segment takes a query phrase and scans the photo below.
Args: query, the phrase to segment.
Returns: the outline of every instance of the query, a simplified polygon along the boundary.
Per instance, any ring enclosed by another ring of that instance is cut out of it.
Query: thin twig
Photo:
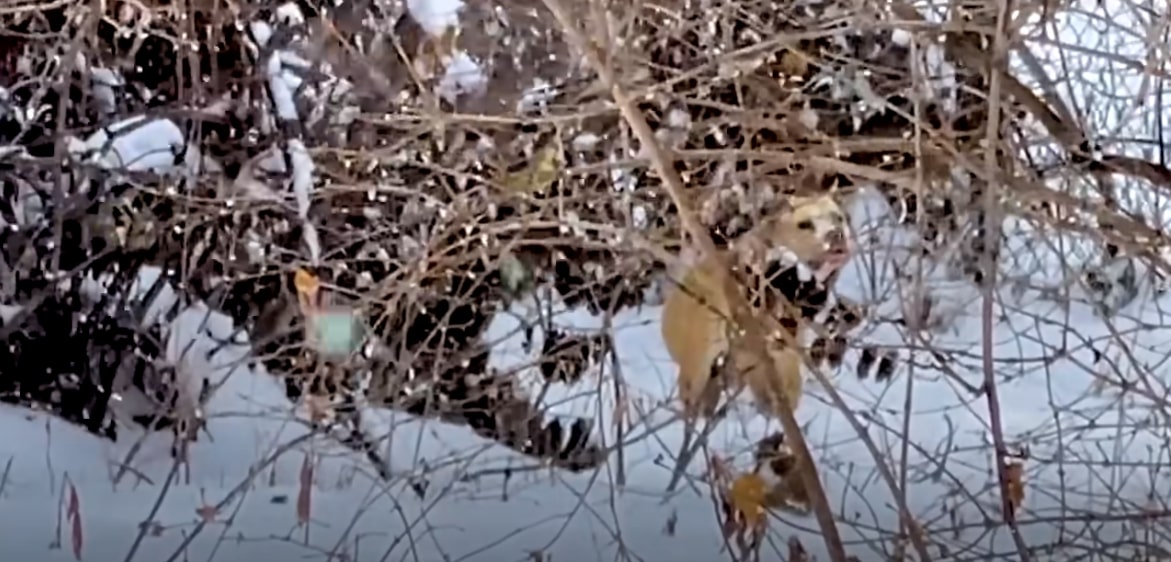
[[[159,494],[156,499],[147,518],[139,527],[139,531],[135,539],[125,557],[123,562],[131,562],[141,545],[144,538],[151,527],[153,522],[157,521],[157,515],[169,492],[170,488],[174,481],[180,467],[183,464],[181,458],[175,458],[171,468]]]
[[[982,289],[982,360],[983,376],[995,452],[995,461],[999,484],[1003,518],[1007,523],[1021,561],[1031,560],[1029,550],[1016,523],[1015,509],[1010,498],[1008,474],[1005,463],[1006,453],[996,382],[996,371],[994,361],[994,304],[997,268],[993,250],[999,246],[1001,231],[1001,222],[997,206],[999,199],[999,183],[991,180],[985,187],[983,204],[985,209],[984,244],[981,267],[984,277]],[[985,144],[985,168],[991,173],[998,169],[1001,142],[1000,135],[1001,92],[1002,73],[998,70],[1007,65],[1007,21],[1010,13],[1009,0],[997,0],[996,32],[993,39],[991,67],[988,93],[989,105]]]
[[[609,357],[613,378],[613,394],[615,402],[614,420],[616,433],[616,459],[617,465],[615,482],[619,487],[626,486],[626,476],[625,467],[626,463],[624,443],[629,419],[629,398],[616,346],[617,340],[614,336],[613,323],[613,310],[605,314],[603,322],[603,331],[606,348],[599,364],[599,377],[601,381],[605,378],[601,376],[605,367],[605,358]]]
[[[8,482],[15,456],[13,454],[8,460],[5,466],[4,472],[0,477],[0,498],[2,498]]]

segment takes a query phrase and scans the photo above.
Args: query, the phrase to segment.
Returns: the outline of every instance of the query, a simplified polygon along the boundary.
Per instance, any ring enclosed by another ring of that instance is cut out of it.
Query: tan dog
[[[712,415],[725,388],[734,391],[748,385],[762,413],[777,416],[782,395],[794,412],[802,395],[802,351],[780,341],[770,344],[768,354],[775,363],[777,380],[771,380],[760,366],[756,354],[740,345],[731,334],[729,303],[717,273],[717,262],[709,258],[693,266],[667,296],[662,313],[661,328],[666,347],[679,368],[678,389],[687,419]],[[790,330],[791,342],[802,342],[809,316],[803,313],[809,303],[803,302],[808,294],[824,295],[851,254],[849,225],[843,210],[830,194],[810,197],[794,196],[777,212],[734,241],[729,251],[734,266],[748,271],[746,297]],[[782,295],[783,299],[763,297],[766,282],[779,290],[769,292]]]

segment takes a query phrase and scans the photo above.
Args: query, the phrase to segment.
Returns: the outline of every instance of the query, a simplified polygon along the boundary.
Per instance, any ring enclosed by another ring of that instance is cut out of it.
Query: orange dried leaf
[[[1016,461],[1006,462],[1004,470],[1005,478],[1005,492],[1012,515],[1016,514],[1025,499],[1024,467],[1023,463]]]
[[[297,520],[299,525],[307,524],[310,520],[312,487],[313,481],[313,465],[309,455],[306,455],[301,466],[300,473],[300,484],[296,508],[297,516]]]
[[[297,270],[294,276],[294,286],[297,292],[298,300],[303,313],[309,313],[317,308],[320,291],[320,279],[314,274],[303,268]]]
[[[754,528],[763,524],[765,520],[765,503],[767,492],[767,485],[761,477],[754,473],[748,473],[738,477],[733,481],[728,493],[728,500],[736,512],[743,520],[746,526]]]
[[[299,293],[306,294],[314,294],[320,289],[320,281],[316,275],[303,268],[299,268],[296,272],[294,278],[294,286]]]

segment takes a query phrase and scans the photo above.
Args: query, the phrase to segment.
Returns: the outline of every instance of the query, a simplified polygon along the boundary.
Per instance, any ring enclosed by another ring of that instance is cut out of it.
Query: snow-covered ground
[[[189,368],[226,382],[207,407],[210,434],[191,446],[189,479],[184,470],[170,479],[169,434],[149,435],[117,485],[111,480],[137,439],[130,431],[112,445],[43,415],[9,407],[0,411],[0,553],[49,560],[73,559],[69,493],[76,489],[82,560],[126,559],[136,543],[135,560],[247,560],[260,556],[302,558],[357,555],[359,560],[450,559],[522,560],[537,550],[562,561],[625,555],[643,559],[720,560],[722,544],[708,487],[683,485],[670,497],[663,495],[683,433],[678,423],[647,432],[672,418],[673,369],[661,344],[655,307],[614,317],[613,328],[627,394],[626,446],[602,472],[583,475],[526,469],[532,462],[474,436],[469,430],[383,411],[372,417],[391,437],[383,443],[397,483],[381,484],[367,461],[323,440],[309,440],[274,378],[231,366],[244,351],[225,350],[203,365],[210,340],[202,337],[188,354]],[[1007,442],[1029,445],[1026,498],[1021,515],[1026,542],[1035,545],[1123,538],[1123,524],[1085,523],[1087,513],[1121,515],[1147,509],[1160,510],[1167,462],[1162,373],[1171,334],[1162,328],[1155,300],[1143,298],[1106,323],[1084,305],[1061,306],[1006,289],[996,312],[994,356]],[[950,377],[937,368],[907,368],[905,358],[889,384],[854,378],[851,357],[836,377],[837,387],[896,475],[902,474],[904,421],[907,425],[907,500],[920,521],[951,553],[974,541],[979,552],[1013,552],[1006,529],[984,529],[984,517],[999,518],[985,399],[965,389],[981,385],[979,297],[975,289],[927,275],[928,285],[946,293],[944,313],[956,320],[922,343],[887,324],[864,328],[860,341],[901,347],[932,346],[948,350]],[[898,530],[891,493],[874,470],[875,461],[844,417],[826,402],[824,392],[812,385],[799,413],[847,541]],[[589,377],[577,387],[550,389],[544,400],[557,412],[596,416],[607,443],[615,441],[613,374],[607,364],[601,378]],[[709,438],[711,451],[745,467],[751,445],[765,433],[768,425],[746,403]],[[872,291],[866,258],[859,258],[840,280],[843,295],[882,303],[879,315],[890,315],[898,305],[885,286]],[[491,329],[496,363],[503,367],[533,361],[522,349],[515,315],[502,315]],[[772,523],[781,538],[798,534],[812,553],[822,548],[812,519],[785,515]],[[598,329],[602,321],[577,310],[557,316],[559,325]],[[1116,383],[1096,384],[1097,377],[1114,378],[1120,371],[1134,388],[1120,399]],[[177,321],[193,335],[206,312],[196,308]],[[862,543],[849,548],[864,560],[887,556]],[[224,317],[214,317],[208,329],[222,337],[230,328]],[[1090,344],[1119,368],[1096,366]],[[298,528],[298,518],[307,506],[310,523]],[[1067,517],[1065,524],[1026,522]],[[931,364],[928,354],[918,353],[916,363]],[[702,475],[701,460],[687,472]],[[311,457],[312,475],[302,472]]]

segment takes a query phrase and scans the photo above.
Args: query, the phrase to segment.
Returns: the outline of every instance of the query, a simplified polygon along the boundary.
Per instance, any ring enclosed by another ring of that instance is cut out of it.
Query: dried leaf
[[[70,496],[67,516],[71,522],[71,543],[72,551],[76,560],[81,560],[81,554],[83,546],[83,533],[82,522],[80,514],[80,503],[78,494],[76,489],[71,481],[69,484],[69,492]]]
[[[214,523],[219,510],[213,505],[207,503],[204,496],[204,492],[201,488],[200,492],[201,506],[195,509],[196,513],[204,523]]]
[[[72,549],[75,559],[80,561],[82,558],[81,554],[83,546],[83,533],[81,519],[75,517],[72,521],[71,542]]]
[[[311,505],[311,499],[313,480],[313,465],[309,454],[304,457],[300,472],[299,490],[296,508],[298,525],[303,525],[308,523],[310,519]]]
[[[1017,459],[1005,459],[1005,477],[1004,492],[1007,498],[1010,511],[1010,515],[1015,516],[1023,502],[1025,497],[1024,468],[1023,462]]]
[[[788,76],[793,76],[802,77],[808,72],[808,62],[806,58],[802,53],[792,50],[787,49],[780,55],[780,67],[782,72]]]
[[[320,305],[320,280],[316,275],[304,269],[298,269],[294,276],[294,285],[298,295],[298,301],[303,313],[307,315],[313,314]]]
[[[755,528],[764,524],[765,520],[765,504],[767,493],[767,485],[761,477],[754,473],[748,473],[735,478],[728,492],[728,500],[738,516],[742,519],[745,527]]]
[[[511,193],[524,194],[541,193],[550,188],[560,175],[561,167],[561,155],[556,146],[548,145],[535,152],[531,163],[517,172],[506,173],[498,179],[498,183],[507,191]]]
[[[734,539],[743,556],[747,556],[751,553],[758,552],[767,526],[765,504],[767,493],[767,485],[757,473],[748,473],[735,478],[723,499],[724,520],[722,530],[725,538]]]
[[[215,518],[218,512],[214,505],[204,505],[196,509],[196,513],[204,523],[211,523],[215,521]]]

